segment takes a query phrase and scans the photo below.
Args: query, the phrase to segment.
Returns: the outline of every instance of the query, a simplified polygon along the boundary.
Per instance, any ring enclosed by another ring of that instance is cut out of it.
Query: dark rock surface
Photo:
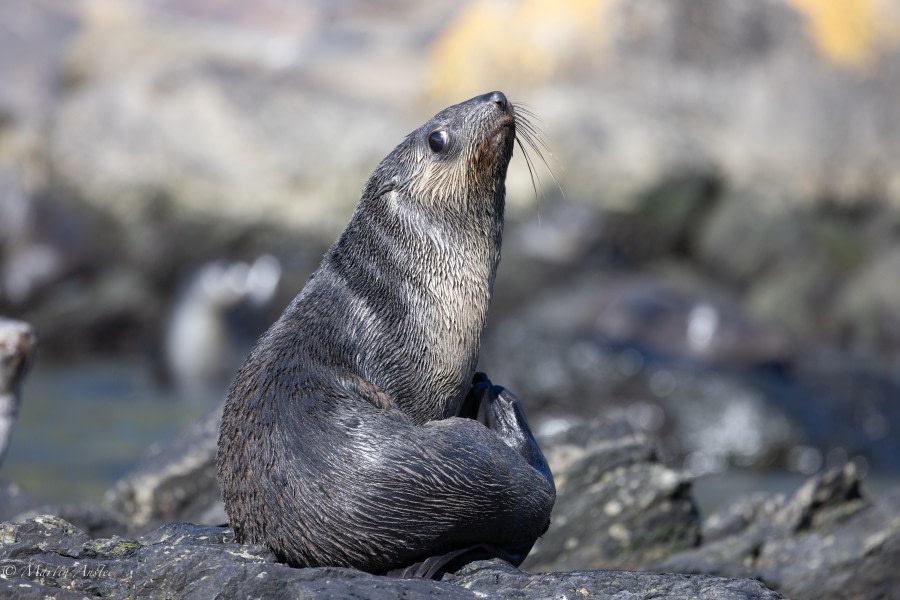
[[[50,516],[41,516],[22,523],[0,523],[0,594],[19,598],[152,597],[208,598],[212,597],[319,598],[365,597],[370,598],[546,598],[575,593],[575,597],[606,597],[696,599],[776,599],[781,597],[756,581],[699,576],[607,571],[566,573],[528,574],[499,561],[474,563],[443,581],[393,579],[339,568],[294,569],[274,562],[274,557],[264,547],[235,545],[227,528],[198,526],[184,523],[168,525],[135,539],[125,538],[92,539],[66,521]]]
[[[692,497],[690,478],[659,463],[652,438],[622,421],[597,420],[542,439],[542,446],[557,479],[558,497],[550,530],[539,541],[523,568],[548,572],[528,575],[501,563],[474,563],[441,583],[386,579],[343,569],[294,570],[274,563],[268,549],[228,544],[229,530],[215,525],[224,521],[212,464],[218,418],[216,410],[167,446],[161,446],[111,493],[107,508],[85,505],[42,506],[14,486],[4,486],[0,500],[11,504],[0,516],[17,520],[0,526],[0,567],[13,576],[0,581],[5,592],[20,591],[27,597],[70,593],[114,597],[170,594],[189,597],[265,595],[278,598],[304,594],[424,597],[431,595],[471,597],[470,593],[501,597],[549,597],[573,591],[581,596],[626,594],[630,598],[653,597],[776,597],[753,578],[793,598],[889,598],[900,581],[900,489],[875,502],[863,497],[855,463],[811,477],[793,496],[752,495],[700,522]],[[611,567],[707,575],[720,578],[593,570]],[[194,516],[210,525],[170,524],[140,536],[156,523]]]
[[[648,568],[695,573],[714,573],[728,576],[757,578],[792,598],[860,598],[895,598],[900,582],[900,488],[874,501],[861,495],[859,478],[855,466],[851,463],[841,469],[830,470],[810,479],[788,499],[782,496],[757,496],[745,499],[709,517],[705,523],[703,545],[649,564]]]
[[[727,311],[695,296],[689,301],[661,277],[636,279],[598,270],[592,277],[558,291],[547,292],[511,316],[495,322],[484,338],[481,367],[512,390],[528,390],[529,413],[539,432],[552,420],[589,421],[598,416],[626,421],[657,439],[664,462],[684,465],[693,475],[730,465],[766,467],[794,445],[803,442],[805,422],[793,420],[785,402],[771,402],[765,389],[744,375],[745,370],[766,369],[762,363],[750,368],[751,363],[778,362],[785,355],[764,331],[756,337],[732,304]],[[721,364],[712,366],[690,360],[688,352],[672,359],[672,349],[690,346],[691,322],[719,318],[720,325],[693,327],[714,351]],[[612,341],[599,327],[611,302],[618,304],[619,326],[648,334]],[[634,302],[640,306],[625,307],[615,301],[636,288],[654,287],[659,293]],[[655,313],[656,328],[639,322],[651,320],[645,313]]]
[[[584,426],[577,426],[542,443],[556,479],[557,498],[548,532],[540,539],[522,568],[539,571],[608,568],[628,568],[696,545],[699,540],[699,518],[691,497],[689,477],[664,466],[657,461],[652,442],[645,434],[634,431],[624,423],[598,421]]]
[[[760,599],[781,597],[758,581],[747,579],[730,579],[714,577],[704,580],[696,579],[686,575],[676,574],[608,570],[525,574],[504,563],[495,561],[486,563],[472,563],[454,575],[445,577],[445,581],[463,586],[477,593],[500,598],[557,598],[561,594],[571,594],[575,598],[689,598],[704,599],[733,598]]]

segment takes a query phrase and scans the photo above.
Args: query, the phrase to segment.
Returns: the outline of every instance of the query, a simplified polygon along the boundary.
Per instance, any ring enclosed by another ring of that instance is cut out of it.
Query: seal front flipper
[[[475,419],[496,433],[505,444],[515,450],[555,488],[551,471],[528,425],[520,399],[501,386],[493,385],[484,373],[478,372],[473,378],[473,386],[462,407],[460,416]]]

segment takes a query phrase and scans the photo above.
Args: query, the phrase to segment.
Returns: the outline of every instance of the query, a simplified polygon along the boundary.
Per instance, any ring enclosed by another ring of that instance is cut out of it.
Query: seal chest
[[[506,173],[516,139],[516,111],[501,92],[491,92],[443,110],[403,140],[373,171],[349,224],[300,293],[259,342],[236,377],[226,401],[219,441],[218,468],[226,508],[238,542],[266,543],[281,559],[295,566],[349,566],[372,572],[409,568],[426,575],[481,556],[501,556],[518,564],[548,525],[555,494],[551,475],[514,396],[475,371],[501,245]]]

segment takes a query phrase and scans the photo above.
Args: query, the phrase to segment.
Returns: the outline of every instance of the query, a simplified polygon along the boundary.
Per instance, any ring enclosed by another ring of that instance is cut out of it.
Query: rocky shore
[[[140,597],[294,597],[312,594],[323,597],[459,597],[542,598],[559,596],[653,598],[779,598],[891,598],[900,583],[900,488],[874,500],[866,496],[854,462],[815,474],[790,496],[761,494],[744,497],[702,520],[697,510],[688,473],[666,467],[658,459],[655,439],[622,421],[594,420],[540,440],[557,481],[558,495],[550,530],[540,539],[521,571],[499,561],[474,563],[440,581],[398,580],[342,569],[293,569],[277,563],[266,547],[233,545],[214,475],[214,457],[219,411],[214,411],[147,458],[109,491],[104,505],[48,505],[6,482],[0,488],[0,559],[0,591],[25,598]],[[31,346],[4,344],[3,365],[28,356]],[[7,369],[2,386],[21,376],[21,370]],[[23,326],[3,329],[19,336]]]
[[[258,546],[234,546],[228,529],[182,523],[169,525],[137,538],[92,539],[66,521],[50,516],[42,516],[16,524],[0,523],[0,594],[25,599],[102,597],[107,598],[181,598],[240,597],[289,598],[308,597],[341,599],[350,597],[373,598],[546,598],[575,593],[574,597],[599,598],[623,595],[633,599],[665,597],[676,599],[774,599],[782,597],[753,580],[696,575],[674,575],[610,571],[533,574],[520,571],[500,561],[476,562],[442,581],[393,579],[340,568],[295,569],[276,563],[268,549]]]
[[[620,423],[597,422],[544,441],[559,483],[559,499],[550,528],[520,571],[499,561],[474,563],[440,581],[403,581],[342,569],[293,569],[277,563],[265,547],[233,545],[228,527],[167,521],[202,514],[215,523],[222,511],[215,488],[200,493],[188,473],[202,474],[201,460],[188,470],[183,456],[165,466],[156,458],[158,478],[149,477],[147,465],[128,481],[133,493],[137,480],[148,487],[133,495],[150,502],[128,520],[114,501],[104,506],[17,506],[20,513],[0,525],[0,588],[21,598],[144,597],[296,597],[314,593],[319,597],[488,597],[513,598],[580,597],[683,598],[810,598],[892,598],[900,582],[900,489],[875,501],[866,497],[852,465],[812,477],[790,497],[751,495],[701,520],[694,506],[689,478],[656,462],[651,441]],[[171,503],[180,483],[182,497],[207,498],[208,506]],[[10,507],[16,486],[4,485],[0,506]],[[193,457],[208,455],[199,439]]]

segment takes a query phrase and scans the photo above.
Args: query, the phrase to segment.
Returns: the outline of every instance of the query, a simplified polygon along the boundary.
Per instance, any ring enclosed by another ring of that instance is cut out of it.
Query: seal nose
[[[483,95],[480,97],[483,101],[488,102],[492,102],[496,104],[502,111],[506,111],[509,105],[509,103],[505,94],[499,91],[494,91]]]

